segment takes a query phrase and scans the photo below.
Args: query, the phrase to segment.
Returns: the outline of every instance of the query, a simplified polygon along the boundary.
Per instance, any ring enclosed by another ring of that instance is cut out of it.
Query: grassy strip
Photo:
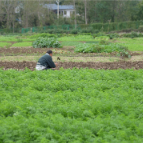
[[[32,42],[19,42],[14,44],[10,47],[25,47],[32,46]]]
[[[93,41],[96,39],[92,39],[94,38],[90,35],[74,35],[76,36],[72,36],[66,37],[68,36],[58,38],[59,41]]]
[[[83,43],[76,41],[64,41],[60,44],[63,46],[75,46]]]
[[[130,51],[143,51],[143,38],[131,38],[133,39],[129,38],[120,38],[122,39],[117,39],[116,43],[117,42],[120,43],[125,46],[127,46]]]
[[[18,40],[17,39],[16,37],[12,37],[0,36],[0,43],[1,41],[4,42],[8,42],[6,41],[10,42],[14,42]]]
[[[11,45],[11,43],[4,42],[0,42],[0,48],[3,48]]]

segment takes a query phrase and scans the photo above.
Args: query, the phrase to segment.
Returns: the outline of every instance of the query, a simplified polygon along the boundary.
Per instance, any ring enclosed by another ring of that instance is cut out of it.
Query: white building
[[[72,5],[59,5],[59,14],[62,15],[64,16],[62,17],[70,18],[72,13],[74,12],[74,6]],[[54,11],[56,13],[57,13],[58,7],[58,5],[54,4],[45,4],[44,7]]]

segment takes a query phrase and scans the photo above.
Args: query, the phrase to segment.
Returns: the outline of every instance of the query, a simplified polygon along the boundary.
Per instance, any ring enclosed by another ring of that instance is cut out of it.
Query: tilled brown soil
[[[0,48],[0,52],[1,54],[0,55],[7,54],[5,55],[20,54],[32,54],[36,53],[37,54],[41,54],[46,53],[49,49],[50,51],[50,49],[54,51],[54,53],[65,53],[67,49],[63,48]],[[68,51],[72,51],[70,48]]]
[[[117,53],[116,52],[114,53],[74,53],[74,52],[73,48],[67,48],[69,49],[65,48],[34,48],[30,47],[32,48],[0,48],[0,56],[4,56],[3,55],[7,56],[22,55],[40,55],[45,53],[49,50],[53,50],[53,52],[54,54],[71,56],[75,56],[79,57],[77,56],[87,57],[102,56],[106,56],[117,57]],[[138,55],[142,55],[143,53],[139,52],[130,52],[130,55],[133,56]]]
[[[129,69],[133,68],[137,70],[139,69],[143,69],[143,61],[131,62],[122,61],[120,62],[111,62],[113,63],[109,62],[104,63],[86,62],[87,63],[81,62],[61,62],[57,63],[59,64],[57,68],[55,69],[60,69],[58,68],[63,67],[65,69],[71,68],[69,69],[71,69],[75,67],[76,68],[85,68],[102,69],[106,69],[104,70],[110,69],[108,70],[115,69],[120,69],[118,68],[125,69]],[[32,70],[36,69],[35,68],[36,63],[34,62],[25,62],[27,61],[19,62],[14,62],[10,61],[12,62],[0,62],[0,68],[3,68],[5,70],[13,68],[11,69],[17,69],[22,70],[26,68],[26,67]]]

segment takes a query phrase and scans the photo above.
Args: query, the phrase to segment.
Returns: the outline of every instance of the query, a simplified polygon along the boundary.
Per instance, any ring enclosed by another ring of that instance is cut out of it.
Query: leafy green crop
[[[33,47],[36,48],[52,48],[50,47],[55,48],[61,48],[61,44],[54,38],[46,38],[40,37],[35,41],[33,43]]]
[[[71,69],[55,71],[50,70],[46,71],[31,71],[27,69],[23,71],[9,70],[6,71],[0,70],[0,142],[3,143],[65,143],[87,143],[110,142],[110,143],[133,142],[139,143],[143,142],[143,106],[142,102],[143,94],[143,87],[142,89],[143,81],[141,80],[143,77],[143,70],[115,70],[107,71],[103,70],[85,69],[80,70],[76,69],[70,70]]]
[[[94,44],[85,44],[87,43],[83,44],[80,44],[76,46],[75,51],[75,52],[90,53],[104,53],[102,52],[108,53],[117,52],[121,54],[121,56],[126,57],[130,56],[129,55],[128,50],[128,48],[115,43],[109,43],[106,41],[103,40],[98,43]]]

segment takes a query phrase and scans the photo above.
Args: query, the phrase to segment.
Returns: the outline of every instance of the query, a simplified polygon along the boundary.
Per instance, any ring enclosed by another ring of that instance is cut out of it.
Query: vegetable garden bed
[[[76,69],[70,70],[71,69],[54,71],[50,70],[46,71],[31,71],[27,69],[23,71],[11,70],[3,71],[5,70],[0,69],[0,123],[0,142],[3,143],[99,143],[108,142],[117,143],[126,142],[143,143],[143,106],[142,102],[143,92],[143,70],[111,70],[104,70],[84,69],[80,70]],[[135,67],[141,65],[143,66],[143,62],[139,62],[137,63],[128,63]],[[124,64],[127,66],[127,63],[115,63],[120,67]],[[25,64],[20,63],[16,63],[16,65]]]
[[[102,69],[108,70],[117,69],[131,69],[131,68],[139,70],[137,69],[143,69],[143,61],[128,62],[124,61],[119,61],[121,62],[102,62],[104,63],[98,62],[58,62],[58,67],[55,69],[60,69],[62,67],[65,69],[71,68],[69,69],[76,68],[85,68]],[[36,65],[36,62],[29,62],[25,61],[21,62],[15,62],[11,61],[7,62],[1,62],[0,60],[0,67],[4,69],[11,69],[9,68],[15,69],[24,70],[26,67],[32,70],[34,70]]]

